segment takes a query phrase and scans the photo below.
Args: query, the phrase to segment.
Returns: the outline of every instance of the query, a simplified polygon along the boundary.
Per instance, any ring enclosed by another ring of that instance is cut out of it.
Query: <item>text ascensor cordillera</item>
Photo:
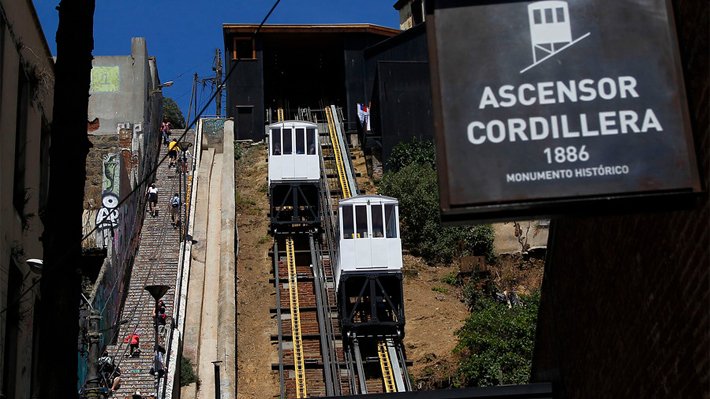
[[[493,143],[601,136],[634,133],[659,132],[664,131],[653,109],[648,108],[642,111],[623,109],[572,115],[565,114],[544,116],[532,116],[525,118],[510,118],[506,120],[495,119],[486,121],[474,120],[467,125],[468,140],[473,144]],[[639,98],[636,79],[631,76],[620,76],[616,78],[605,77],[597,80],[589,79],[539,82],[534,84],[525,83],[518,86],[510,85],[502,85],[495,90],[489,86],[485,87],[481,95],[478,108],[482,110],[489,108],[508,108],[516,106],[526,107],[557,104]]]

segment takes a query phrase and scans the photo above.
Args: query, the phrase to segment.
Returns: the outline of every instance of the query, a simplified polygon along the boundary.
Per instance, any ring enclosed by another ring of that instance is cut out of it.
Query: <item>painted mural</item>
[[[96,218],[97,229],[101,235],[104,246],[108,245],[112,236],[111,232],[119,226],[119,213],[117,208],[119,203],[120,165],[118,154],[113,153],[105,155],[103,159],[102,194],[102,206],[98,212]]]

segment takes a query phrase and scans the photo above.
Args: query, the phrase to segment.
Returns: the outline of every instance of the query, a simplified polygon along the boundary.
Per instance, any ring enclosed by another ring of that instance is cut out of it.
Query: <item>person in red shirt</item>
[[[128,354],[132,357],[136,356],[140,354],[139,343],[139,335],[135,333],[131,333],[123,339],[125,343],[129,343],[130,347],[130,354]]]

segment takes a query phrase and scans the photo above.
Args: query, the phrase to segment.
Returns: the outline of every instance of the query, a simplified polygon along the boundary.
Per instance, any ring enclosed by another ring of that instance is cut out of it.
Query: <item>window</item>
[[[313,128],[307,128],[306,133],[307,137],[306,138],[307,142],[308,154],[311,155],[315,155],[316,153],[316,130]]]
[[[366,205],[355,205],[356,226],[356,230],[357,238],[365,238],[368,236],[367,207]]]
[[[544,23],[552,23],[553,21],[553,16],[551,7],[546,9],[544,9]]]
[[[536,9],[534,10],[533,11],[533,16],[534,24],[541,24],[542,22],[541,15],[541,11],[540,9]]]
[[[303,128],[297,128],[296,130],[295,128],[296,134],[296,154],[305,154],[305,129]]]
[[[379,238],[384,237],[383,212],[382,205],[371,205],[372,225],[372,233],[374,238]]]
[[[564,12],[564,8],[560,7],[558,8],[556,8],[556,22],[560,23],[564,23],[565,21]]]
[[[272,153],[272,155],[281,155],[281,129],[279,128],[272,128],[271,131]]]
[[[398,238],[397,226],[396,207],[392,204],[386,204],[385,207],[386,236],[388,238]]]
[[[343,223],[342,230],[344,239],[350,239],[354,238],[353,212],[352,206],[345,205],[347,206],[342,206],[341,210]]]
[[[256,59],[254,48],[255,48],[254,44],[253,39],[249,38],[234,38],[233,45],[233,59]]]
[[[291,128],[284,128],[283,131],[283,154],[286,155],[291,155],[293,152],[293,136],[292,138],[293,133]]]

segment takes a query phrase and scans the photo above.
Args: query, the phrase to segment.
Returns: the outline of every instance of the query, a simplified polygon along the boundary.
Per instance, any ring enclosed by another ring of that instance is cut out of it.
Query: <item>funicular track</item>
[[[348,394],[347,383],[347,373],[343,374],[344,356],[337,321],[337,309],[330,305],[335,303],[335,295],[328,247],[321,248],[321,236],[314,230],[275,234],[272,254],[274,265],[274,282],[276,289],[277,336],[271,338],[278,342],[279,362],[271,367],[279,369],[281,398],[296,398],[334,396]],[[283,121],[284,113],[282,109],[277,109],[277,120]]]
[[[273,368],[278,368],[281,382],[280,398],[298,398],[372,393],[399,392],[412,389],[409,383],[401,377],[407,373],[401,344],[390,337],[357,337],[344,343],[340,333],[332,266],[338,262],[338,241],[337,212],[339,200],[358,194],[349,150],[343,140],[338,111],[334,106],[327,106],[321,111],[299,110],[298,115],[318,124],[320,133],[321,159],[321,178],[320,201],[322,220],[322,231],[276,234],[272,253],[274,265],[274,282],[276,289],[277,336],[279,361]],[[279,108],[276,119],[283,122],[284,112]]]
[[[341,376],[340,366],[343,362],[342,346],[336,342],[340,337],[335,332],[337,319],[327,303],[335,300],[334,293],[326,288],[324,281],[330,274],[326,275],[322,262],[317,258],[320,248],[313,234],[277,235],[274,244],[274,267],[278,306],[276,310],[277,314],[280,348],[278,369],[282,380],[281,397],[288,398],[298,398],[328,396],[347,394],[348,390],[342,388],[347,379]]]
[[[400,343],[389,337],[371,336],[367,337],[344,337],[344,349],[349,377],[349,390],[354,394],[411,391],[411,383],[401,375],[407,375],[403,349]],[[330,248],[336,249],[330,253],[333,261],[337,263],[337,244],[338,240],[337,227],[337,201],[359,194],[350,153],[339,122],[342,118],[335,106],[324,107],[324,111],[328,133],[324,135],[323,151],[324,191],[327,191],[329,208],[330,223],[326,223],[326,231],[331,228],[333,233],[325,235]],[[338,200],[333,202],[330,197],[334,197]]]

